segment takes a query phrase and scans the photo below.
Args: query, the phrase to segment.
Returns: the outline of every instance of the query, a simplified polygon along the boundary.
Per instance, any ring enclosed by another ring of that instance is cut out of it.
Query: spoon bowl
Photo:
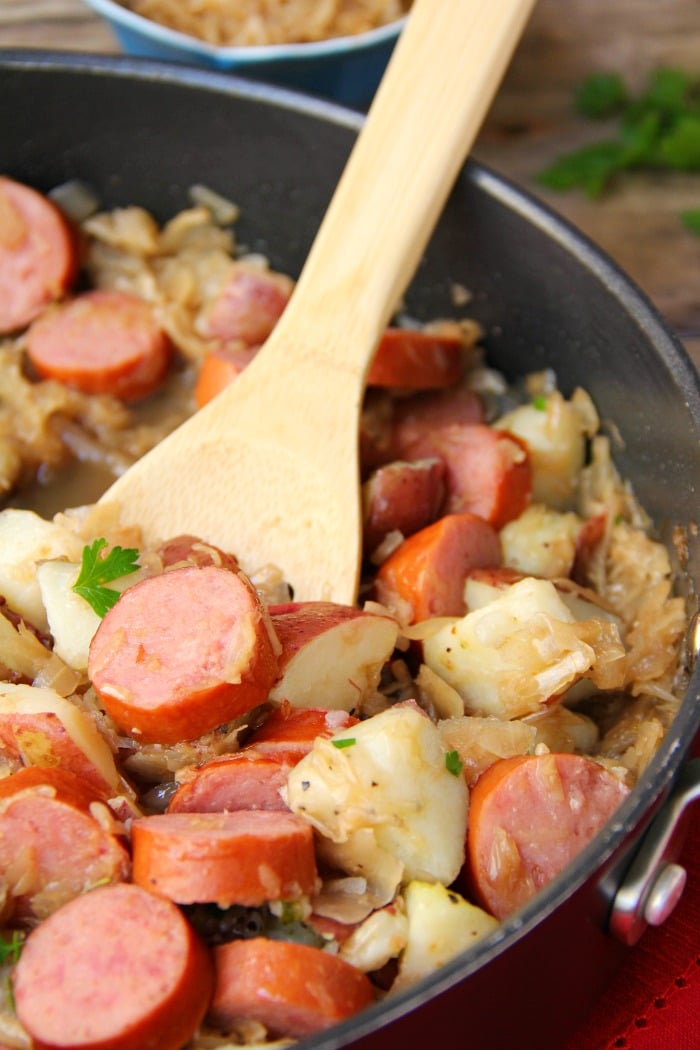
[[[358,434],[367,371],[381,335],[413,275],[452,186],[479,129],[535,0],[441,0],[417,0],[317,235],[291,299],[264,348],[236,381],[126,472],[101,499],[119,502],[128,520],[140,522],[147,538],[165,538],[187,531],[234,553],[249,573],[269,563],[279,566],[298,600],[323,599],[352,604],[356,599],[362,558]]]

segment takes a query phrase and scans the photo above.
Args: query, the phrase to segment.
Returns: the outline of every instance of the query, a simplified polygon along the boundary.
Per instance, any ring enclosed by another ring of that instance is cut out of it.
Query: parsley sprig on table
[[[652,74],[644,90],[634,97],[619,74],[602,72],[589,75],[578,88],[573,102],[578,113],[592,119],[615,119],[617,123],[614,136],[565,154],[535,177],[547,188],[559,191],[581,189],[592,199],[599,198],[621,172],[629,170],[700,172],[700,79],[678,69],[662,68]],[[682,213],[681,220],[690,231],[700,234],[700,208]]]
[[[107,541],[101,537],[83,549],[81,571],[72,589],[89,603],[95,612],[102,618],[120,597],[120,591],[106,586],[107,583],[135,572],[138,567],[139,549],[125,549],[117,545],[104,556],[100,553],[107,545]]]

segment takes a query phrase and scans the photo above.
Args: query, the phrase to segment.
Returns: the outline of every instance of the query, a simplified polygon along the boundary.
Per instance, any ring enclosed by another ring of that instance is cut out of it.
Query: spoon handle
[[[304,267],[275,342],[284,345],[284,330],[289,323],[297,338],[303,327],[303,314],[313,318],[314,344],[308,348],[317,361],[319,353],[342,356],[343,365],[363,379],[369,364],[367,344],[380,335],[412,277],[458,173],[477,134],[535,1],[531,0],[416,0]]]

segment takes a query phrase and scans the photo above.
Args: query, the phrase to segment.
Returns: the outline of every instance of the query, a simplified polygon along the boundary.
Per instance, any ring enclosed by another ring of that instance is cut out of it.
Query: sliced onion
[[[72,179],[55,187],[49,191],[48,196],[61,210],[70,219],[79,224],[97,212],[100,206],[100,199],[95,189],[87,183],[78,179]]]

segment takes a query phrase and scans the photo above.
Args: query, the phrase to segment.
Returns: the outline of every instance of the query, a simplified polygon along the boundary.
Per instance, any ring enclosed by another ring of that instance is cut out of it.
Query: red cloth
[[[691,809],[691,820],[687,838],[679,860],[689,873],[686,888],[675,910],[663,926],[648,929],[634,948],[623,968],[590,1016],[562,1050],[700,1050],[700,804],[694,803]]]

